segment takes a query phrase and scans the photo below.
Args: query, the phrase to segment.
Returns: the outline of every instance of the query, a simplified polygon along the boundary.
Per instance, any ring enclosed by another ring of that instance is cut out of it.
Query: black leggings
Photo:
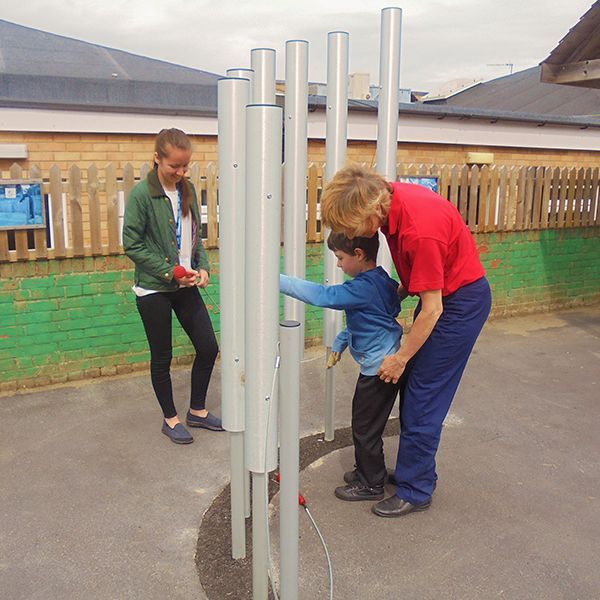
[[[208,313],[197,287],[179,289],[174,292],[161,292],[135,298],[137,307],[142,319],[151,352],[151,381],[165,418],[172,418],[178,414],[174,405],[170,371],[172,356],[172,309],[196,350],[196,354],[191,373],[191,390],[190,405],[192,409],[201,410],[205,408],[205,401],[210,378],[218,351],[218,345]]]

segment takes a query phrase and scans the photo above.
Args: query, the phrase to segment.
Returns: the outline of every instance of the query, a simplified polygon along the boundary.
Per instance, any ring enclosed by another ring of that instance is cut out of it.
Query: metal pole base
[[[230,454],[231,476],[230,492],[231,496],[231,525],[232,547],[232,558],[237,559],[246,558],[245,513],[245,479],[244,452],[244,432],[230,432]]]
[[[253,593],[253,600],[267,600],[268,596],[268,572],[267,525],[266,492],[265,481],[268,475],[265,473],[256,473],[252,472],[252,547]]]
[[[325,430],[324,437],[325,441],[334,441],[334,425],[335,403],[335,368],[333,367],[326,370],[325,391],[326,395],[325,406]],[[327,347],[326,359],[328,362],[331,352],[331,348]]]

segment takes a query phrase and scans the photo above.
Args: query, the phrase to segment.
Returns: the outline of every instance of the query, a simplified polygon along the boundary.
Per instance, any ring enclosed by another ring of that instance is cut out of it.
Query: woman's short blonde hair
[[[322,224],[335,232],[343,233],[350,237],[362,235],[364,226],[369,225],[372,217],[377,217],[383,221],[386,219],[391,201],[390,193],[391,187],[389,183],[384,177],[361,165],[353,164],[338,171],[330,182],[324,187],[321,199],[321,216]]]

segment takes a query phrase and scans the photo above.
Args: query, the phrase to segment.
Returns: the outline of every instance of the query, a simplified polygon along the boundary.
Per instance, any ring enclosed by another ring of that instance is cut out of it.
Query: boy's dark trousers
[[[382,435],[402,383],[402,379],[396,384],[383,382],[378,376],[368,376],[360,374],[356,386],[352,404],[352,430],[355,452],[355,463],[362,483],[372,487],[383,487],[386,474],[386,469],[384,460]]]

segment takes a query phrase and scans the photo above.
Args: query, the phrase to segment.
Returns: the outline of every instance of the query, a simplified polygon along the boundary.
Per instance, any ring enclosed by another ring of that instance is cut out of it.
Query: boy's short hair
[[[376,262],[379,248],[379,237],[377,233],[371,237],[355,237],[351,239],[341,233],[336,233],[332,231],[329,235],[327,241],[327,245],[331,251],[340,251],[350,255],[354,255],[356,249],[362,249],[367,259]]]
[[[360,235],[361,227],[373,216],[383,217],[382,208],[388,209],[391,201],[391,187],[389,183],[384,177],[361,165],[353,164],[339,170],[324,188],[321,198],[321,217],[323,225],[337,232],[342,232],[349,236]]]

